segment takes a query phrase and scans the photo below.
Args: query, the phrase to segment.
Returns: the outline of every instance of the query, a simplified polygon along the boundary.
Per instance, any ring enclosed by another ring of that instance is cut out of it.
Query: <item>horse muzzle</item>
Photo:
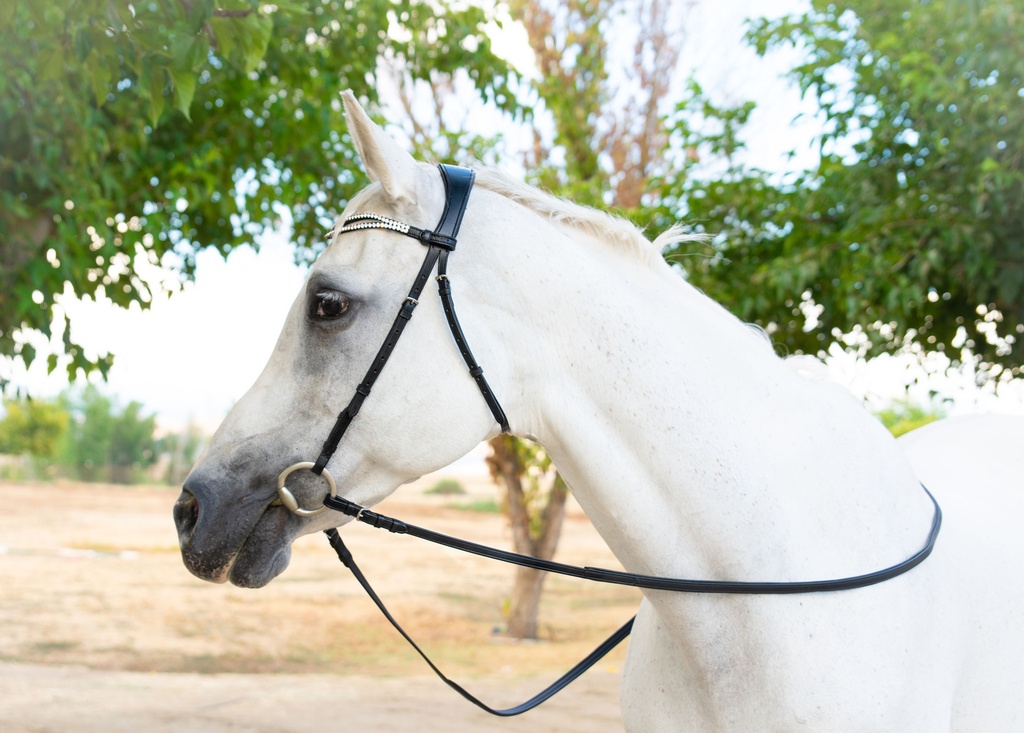
[[[264,585],[286,567],[290,553],[286,552],[292,538],[289,525],[290,514],[283,508],[269,508],[269,497],[264,493],[209,475],[203,471],[192,471],[172,509],[183,561],[188,570],[201,579],[218,583],[229,581],[237,585],[250,586]]]

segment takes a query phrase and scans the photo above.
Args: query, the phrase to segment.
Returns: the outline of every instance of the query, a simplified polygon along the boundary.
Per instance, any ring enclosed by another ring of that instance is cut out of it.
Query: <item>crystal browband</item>
[[[426,246],[436,246],[450,251],[455,249],[456,242],[455,238],[437,234],[427,229],[421,229],[379,214],[366,213],[355,215],[346,219],[340,227],[330,233],[331,239],[336,234],[371,229],[381,229],[394,231],[418,240]]]
[[[399,232],[403,234],[408,234],[410,229],[410,225],[398,221],[381,215],[369,213],[358,214],[349,218],[344,221],[342,226],[334,231],[334,234],[369,229],[386,229]]]

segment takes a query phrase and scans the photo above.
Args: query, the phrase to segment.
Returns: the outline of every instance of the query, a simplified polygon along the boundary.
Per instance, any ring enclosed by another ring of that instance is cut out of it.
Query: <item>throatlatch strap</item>
[[[507,418],[503,410],[486,380],[483,373],[483,369],[474,358],[457,317],[454,306],[449,278],[447,276],[447,260],[449,252],[441,252],[438,263],[438,289],[443,308],[451,333],[469,371],[476,383],[492,415],[501,428],[502,433],[509,433],[510,427]]]
[[[340,561],[348,568],[370,598],[390,623],[414,649],[442,681],[468,701],[492,715],[503,717],[512,717],[529,711],[546,701],[566,687],[599,661],[629,635],[635,618],[631,619],[614,633],[585,658],[552,684],[522,704],[510,708],[498,709],[490,707],[444,674],[415,642],[390,613],[383,602],[373,589],[355,562],[336,529],[330,529],[325,532]]]

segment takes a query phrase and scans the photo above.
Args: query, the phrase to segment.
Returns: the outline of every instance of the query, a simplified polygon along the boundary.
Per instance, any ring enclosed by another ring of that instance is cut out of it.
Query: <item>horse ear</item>
[[[352,92],[348,90],[342,93],[349,131],[365,170],[371,180],[381,184],[390,201],[412,205],[417,203],[416,184],[419,174],[419,166],[409,154],[379,126],[371,120]]]

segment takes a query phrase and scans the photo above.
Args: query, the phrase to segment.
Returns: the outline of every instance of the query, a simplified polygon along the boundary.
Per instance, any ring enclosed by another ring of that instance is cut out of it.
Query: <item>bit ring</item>
[[[286,480],[291,473],[301,469],[310,469],[314,467],[315,463],[306,461],[296,463],[285,469],[279,476],[277,484],[278,499],[275,504],[279,503],[295,514],[302,517],[309,517],[317,515],[327,510],[327,506],[321,506],[315,509],[304,509],[300,507],[294,494],[285,485]],[[334,478],[325,467],[321,475],[327,483],[329,491],[329,496],[333,497],[337,495],[337,488]]]

